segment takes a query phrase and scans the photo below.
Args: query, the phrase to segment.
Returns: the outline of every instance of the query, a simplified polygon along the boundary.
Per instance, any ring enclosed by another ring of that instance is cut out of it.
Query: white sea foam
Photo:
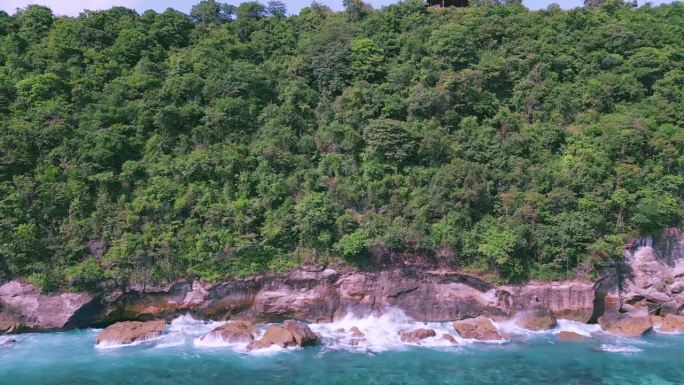
[[[551,331],[553,334],[557,334],[563,331],[572,332],[576,333],[583,336],[590,337],[594,334],[603,332],[603,330],[600,325],[596,324],[587,324],[576,321],[561,319],[559,319],[557,327]]]
[[[642,352],[643,350],[632,346],[603,344],[596,347],[595,349],[603,352],[616,353],[635,353]]]
[[[161,335],[156,337],[143,339],[138,340],[132,343],[127,344],[123,344],[114,342],[105,341],[95,344],[95,348],[104,350],[109,349],[117,349],[119,348],[137,346],[143,344],[148,344],[155,341],[161,340],[165,336]]]
[[[323,344],[330,349],[340,349],[371,352],[377,352],[403,349],[414,344],[402,342],[400,336],[400,331],[410,331],[420,328],[433,329],[437,335],[420,341],[420,346],[433,347],[453,347],[454,344],[442,338],[443,334],[448,334],[460,345],[471,342],[460,337],[449,323],[429,322],[415,322],[400,310],[391,308],[384,310],[382,314],[359,317],[349,314],[337,322],[310,325],[311,329],[323,336]],[[364,335],[363,337],[354,337],[350,329],[354,327],[358,328]]]

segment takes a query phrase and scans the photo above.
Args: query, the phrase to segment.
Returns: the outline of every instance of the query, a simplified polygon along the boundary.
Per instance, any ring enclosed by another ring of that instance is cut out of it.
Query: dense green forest
[[[155,283],[191,276],[213,281],[229,276],[284,270],[304,264],[340,261],[359,266],[378,267],[411,263],[441,264],[486,274],[502,281],[591,275],[597,265],[619,256],[626,240],[680,223],[684,212],[684,3],[640,7],[612,0],[568,11],[555,6],[533,12],[518,4],[479,3],[467,8],[429,8],[421,0],[408,0],[376,11],[357,0],[347,0],[345,12],[334,13],[318,2],[289,17],[282,3],[227,5],[209,1],[198,3],[188,15],[175,11],[137,13],[125,8],[83,13],[77,18],[55,17],[48,8],[33,5],[11,15],[0,13],[0,276],[25,277],[45,289],[94,287],[100,281]]]

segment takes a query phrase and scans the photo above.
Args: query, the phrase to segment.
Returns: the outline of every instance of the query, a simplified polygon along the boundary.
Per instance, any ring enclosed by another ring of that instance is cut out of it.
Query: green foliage
[[[371,239],[370,232],[367,230],[361,229],[345,235],[334,245],[334,251],[347,260],[353,261],[364,254],[367,250],[366,248],[369,240]]]
[[[620,253],[625,242],[634,236],[654,234],[669,226],[680,226],[684,212],[684,43],[684,5],[636,6],[616,0],[590,2],[586,8],[528,11],[516,1],[482,1],[460,10],[431,9],[419,0],[404,1],[376,11],[359,0],[344,1],[345,11],[336,13],[317,3],[288,18],[283,2],[228,4],[206,0],[194,6],[188,15],[175,11],[137,13],[124,7],[85,12],[76,18],[56,17],[44,6],[30,6],[10,16],[0,11],[0,276],[25,277],[46,291],[64,287],[90,291],[103,283],[159,283],[190,276],[213,281],[341,258],[360,267],[432,260],[492,275],[499,280],[550,279],[588,273]]]

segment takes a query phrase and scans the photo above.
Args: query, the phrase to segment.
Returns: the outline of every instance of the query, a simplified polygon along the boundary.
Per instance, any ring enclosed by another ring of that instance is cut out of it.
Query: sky
[[[94,10],[108,9],[114,6],[122,6],[135,9],[141,13],[146,10],[151,9],[161,12],[170,7],[186,13],[190,12],[190,7],[202,0],[81,0],[0,0],[0,10],[13,14],[17,8],[23,8],[31,4],[39,4],[49,6],[56,15],[62,15],[77,16],[83,9]],[[524,5],[531,9],[542,9],[554,2],[559,4],[563,8],[574,8],[583,4],[583,0],[523,0]],[[312,2],[311,0],[281,0],[287,5],[289,13],[297,13]],[[336,10],[342,10],[342,0],[319,0],[318,2],[327,5]],[[396,2],[396,0],[364,0],[377,8]],[[224,0],[220,2],[236,4],[248,0]],[[666,0],[651,0],[652,5],[671,2]],[[643,4],[646,0],[638,0],[639,5]],[[263,4],[268,0],[262,0]]]

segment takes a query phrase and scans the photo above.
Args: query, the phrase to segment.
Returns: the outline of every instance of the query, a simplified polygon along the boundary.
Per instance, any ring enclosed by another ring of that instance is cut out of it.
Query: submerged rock
[[[118,344],[122,345],[149,340],[160,336],[164,333],[165,323],[164,319],[144,322],[133,321],[121,322],[111,325],[102,331],[96,338],[96,344]]]
[[[627,313],[609,312],[598,318],[598,322],[601,326],[605,330],[618,335],[626,337],[638,337],[652,329],[653,325],[651,318],[646,308],[641,308]]]
[[[203,341],[215,339],[221,340],[227,343],[250,343],[254,340],[257,330],[256,326],[252,324],[241,322],[237,322],[235,323],[227,323],[215,329],[201,337],[200,340]]]
[[[684,316],[680,315],[668,314],[663,319],[660,327],[660,331],[665,332],[671,332],[684,333]]]
[[[400,331],[399,333],[401,342],[409,343],[420,344],[420,341],[430,337],[436,336],[436,332],[432,329],[421,328],[411,331]]]
[[[318,342],[320,336],[311,331],[308,325],[297,321],[285,321],[284,325],[269,325],[261,339],[251,342],[247,347],[248,350],[253,350],[267,348],[276,345],[282,348],[297,346],[301,347],[313,345]]]
[[[360,338],[365,337],[365,335],[358,327],[354,326],[350,328],[350,330],[352,337]]]
[[[444,340],[453,344],[456,344],[457,342],[454,337],[448,334],[443,334],[441,338]]]
[[[17,341],[14,339],[10,338],[3,341],[0,341],[0,347],[10,347],[14,345]]]
[[[528,310],[518,313],[516,323],[519,326],[526,329],[536,331],[553,329],[557,324],[557,320],[551,311],[547,308],[537,305]]]
[[[502,337],[490,319],[482,316],[478,317],[454,322],[454,328],[462,338],[474,339],[484,341],[502,340]]]
[[[570,331],[562,331],[557,335],[557,339],[561,341],[584,341],[589,339],[589,337]]]

